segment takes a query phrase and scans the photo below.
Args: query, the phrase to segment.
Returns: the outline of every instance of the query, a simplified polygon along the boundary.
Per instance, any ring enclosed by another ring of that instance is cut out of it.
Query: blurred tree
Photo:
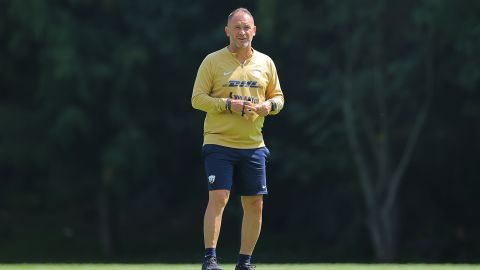
[[[358,13],[359,7],[347,9],[348,23],[340,38],[344,41],[343,89],[342,106],[345,128],[355,164],[357,168],[367,211],[368,226],[377,261],[392,262],[397,258],[398,219],[397,200],[400,185],[408,165],[411,161],[414,148],[424,124],[431,103],[433,91],[433,68],[431,30],[427,29],[425,44],[420,41],[414,40],[422,50],[423,60],[416,55],[399,56],[395,49],[386,36],[386,31],[383,23],[393,18],[398,21],[397,14],[388,13],[387,8],[396,8],[383,1],[378,1],[374,9],[364,17]],[[418,98],[421,102],[415,106],[403,104],[401,96],[410,89],[404,83],[409,81],[412,69],[402,70],[398,67],[407,66],[422,72],[421,64],[425,65],[424,82],[419,81],[418,86],[424,86],[425,98]],[[400,82],[391,85],[386,82]],[[408,21],[404,25],[412,25]]]
[[[303,48],[304,54],[286,61],[296,67],[291,76],[297,84],[290,87],[301,88],[303,80],[310,91],[301,97],[295,96],[295,100],[289,104],[291,114],[287,114],[292,123],[298,123],[298,130],[303,130],[305,138],[301,139],[302,145],[293,145],[290,153],[296,156],[295,160],[307,168],[299,176],[298,165],[291,164],[283,169],[285,178],[298,177],[310,180],[322,166],[322,160],[327,156],[331,159],[336,155],[346,155],[342,146],[332,157],[325,153],[311,152],[322,144],[340,145],[347,142],[357,171],[366,209],[367,224],[376,261],[392,261],[397,258],[399,216],[397,203],[400,184],[413,157],[414,150],[430,110],[437,79],[435,64],[441,56],[435,46],[441,39],[435,22],[429,19],[438,11],[433,8],[445,4],[430,2],[419,5],[412,2],[398,2],[377,1],[373,4],[369,2],[349,1],[341,3],[330,1],[315,4],[302,1],[308,11],[293,3],[282,29],[288,38],[281,43],[287,48]],[[309,39],[313,46],[303,43]],[[293,167],[292,172],[286,171],[289,167]],[[310,104],[310,108],[302,105],[306,103]],[[306,154],[304,159],[301,152]],[[302,16],[298,15],[303,10]]]

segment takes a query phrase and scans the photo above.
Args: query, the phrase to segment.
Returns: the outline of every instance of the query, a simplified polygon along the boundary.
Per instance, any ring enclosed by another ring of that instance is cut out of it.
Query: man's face
[[[233,44],[237,49],[246,48],[250,47],[254,36],[256,32],[256,27],[255,27],[253,18],[249,15],[243,12],[238,12],[228,21],[228,25],[225,28],[226,35],[230,38],[230,44]]]

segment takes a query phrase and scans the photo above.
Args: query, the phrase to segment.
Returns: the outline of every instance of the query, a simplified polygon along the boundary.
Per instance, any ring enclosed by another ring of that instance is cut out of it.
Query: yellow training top
[[[264,118],[257,115],[248,119],[229,112],[226,107],[227,98],[247,100],[255,104],[270,100],[276,104],[276,109],[269,114],[276,114],[283,108],[284,100],[275,65],[269,56],[254,50],[253,55],[242,64],[237,59],[226,47],[206,56],[199,68],[193,89],[191,101],[194,108],[207,112],[204,124],[204,144],[214,144],[233,148],[248,149],[257,148],[265,146],[262,134]]]

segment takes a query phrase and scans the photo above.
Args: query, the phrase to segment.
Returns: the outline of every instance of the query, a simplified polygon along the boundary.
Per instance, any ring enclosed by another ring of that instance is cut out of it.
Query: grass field
[[[480,265],[448,264],[403,264],[399,265],[395,264],[258,264],[256,270],[467,270],[480,269]],[[200,266],[197,264],[114,264],[0,264],[0,270],[199,270]],[[225,270],[233,270],[235,265],[223,265]]]

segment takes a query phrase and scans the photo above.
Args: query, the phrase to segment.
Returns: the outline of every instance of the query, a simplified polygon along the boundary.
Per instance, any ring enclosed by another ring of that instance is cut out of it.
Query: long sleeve
[[[191,99],[192,107],[196,109],[204,111],[208,113],[222,112],[226,110],[226,98],[219,98],[211,97],[210,95],[213,85],[213,69],[211,66],[210,58],[207,56],[203,61],[199,67],[194,85]]]
[[[271,111],[269,115],[273,115],[277,114],[283,109],[284,105],[284,96],[280,86],[280,83],[278,77],[277,71],[275,65],[272,60],[271,62],[270,60],[271,79],[270,77],[269,85],[267,86],[266,93],[266,100],[270,100],[274,102],[276,106],[275,110]]]

